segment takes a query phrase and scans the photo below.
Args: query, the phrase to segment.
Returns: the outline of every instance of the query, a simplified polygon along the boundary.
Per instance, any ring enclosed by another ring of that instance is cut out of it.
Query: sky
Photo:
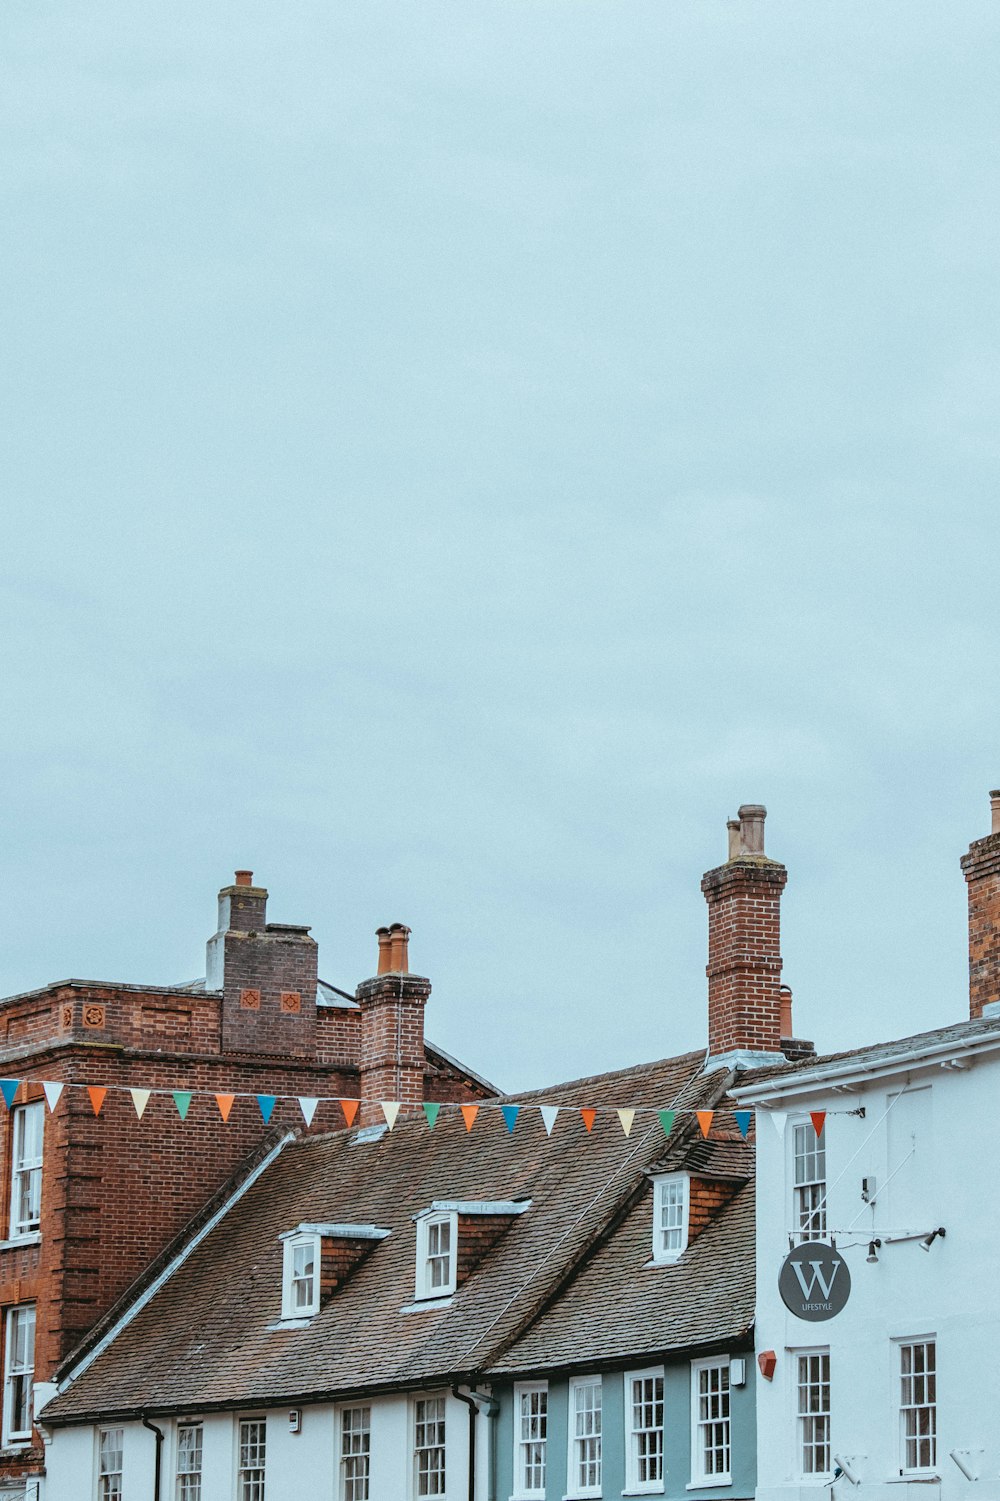
[[[725,860],[725,823],[743,801],[767,804],[767,852],[788,866],[781,941],[798,1031],[826,1051],[942,1025],[967,1014],[966,903],[959,856],[989,829],[988,790],[1000,784],[997,596],[999,11],[994,0],[666,0],[286,1],[10,0],[0,21],[0,365],[0,885],[0,994],[68,977],[178,983],[202,974],[218,889],[242,866],[271,890],[270,918],[313,925],[323,977],[349,990],[375,970],[377,925],[408,923],[412,968],[432,978],[427,1035],[505,1089],[529,1088],[705,1045],[706,870]]]

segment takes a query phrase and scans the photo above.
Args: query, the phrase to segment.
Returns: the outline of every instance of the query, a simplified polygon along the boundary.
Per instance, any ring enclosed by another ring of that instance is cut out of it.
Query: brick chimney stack
[[[266,922],[267,890],[253,885],[253,872],[242,869],[235,874],[234,883],[219,892],[219,928],[208,941],[206,955],[206,990],[222,992],[222,1051],[281,1057],[315,1058],[316,1049],[317,945],[306,926]]]
[[[723,1066],[743,1068],[782,1060],[782,1022],[790,1029],[790,991],[782,1003],[780,937],[780,898],[788,877],[786,867],[764,855],[765,807],[758,805],[743,805],[738,818],[727,823],[729,846],[727,863],[706,873],[700,885],[709,907],[709,958],[706,972],[709,984],[709,1068]]]
[[[961,862],[968,889],[969,937],[970,1018],[982,1016],[985,1006],[1000,1001],[1000,789],[990,792],[992,829],[989,835],[973,842]]]
[[[408,944],[410,929],[399,923],[378,930],[378,973],[358,986],[356,994],[361,1011],[361,1057],[360,1061],[361,1097],[360,1125],[378,1123],[383,1119],[380,1107],[382,1101],[399,1102],[404,1111],[411,1111],[423,1104],[426,1061],[424,1046],[424,1009],[432,988],[429,979],[409,973]]]

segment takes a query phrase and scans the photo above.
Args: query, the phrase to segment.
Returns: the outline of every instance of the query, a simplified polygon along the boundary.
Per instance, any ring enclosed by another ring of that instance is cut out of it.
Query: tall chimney
[[[432,988],[429,980],[408,972],[408,940],[411,930],[401,923],[378,929],[378,973],[358,986],[356,994],[361,1011],[360,1125],[373,1124],[382,1121],[381,1102],[398,1102],[404,1111],[412,1111],[423,1105],[426,1061],[424,1042],[424,1009]]]
[[[784,865],[767,858],[764,852],[764,824],[767,809],[760,805],[743,805],[737,821],[728,821],[729,857],[725,864],[707,872],[700,883],[709,908],[708,1008],[709,1014],[709,1069],[724,1066],[743,1068],[782,1060],[782,1025],[780,926],[780,898],[788,877]]]
[[[990,792],[992,829],[989,835],[971,843],[968,853],[960,860],[968,888],[969,935],[970,1017],[981,1017],[986,1006],[1000,1001],[1000,789]]]

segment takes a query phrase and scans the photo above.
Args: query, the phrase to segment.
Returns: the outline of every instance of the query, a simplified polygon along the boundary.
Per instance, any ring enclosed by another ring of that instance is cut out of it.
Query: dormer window
[[[336,1290],[361,1264],[377,1245],[389,1235],[390,1230],[367,1224],[331,1223],[309,1223],[303,1222],[278,1236],[283,1248],[281,1312],[280,1325],[304,1326],[317,1314]]]
[[[654,1181],[653,1262],[669,1264],[676,1261],[687,1247],[688,1237],[690,1190],[690,1177],[686,1174],[673,1174],[657,1177]]]
[[[447,1297],[455,1291],[457,1279],[457,1244],[458,1214],[453,1212],[425,1215],[417,1220],[417,1270],[415,1296],[419,1299]]]
[[[319,1309],[319,1282],[320,1238],[318,1234],[300,1234],[291,1235],[284,1243],[284,1266],[281,1315],[283,1319],[300,1319],[312,1317]]]

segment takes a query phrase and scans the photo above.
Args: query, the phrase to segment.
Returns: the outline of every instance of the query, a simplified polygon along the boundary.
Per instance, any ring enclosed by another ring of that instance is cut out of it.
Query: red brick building
[[[317,979],[317,946],[307,927],[267,922],[267,893],[243,870],[219,895],[219,927],[207,946],[206,980],[164,987],[68,980],[0,1001],[0,1069],[10,1101],[3,1120],[4,1167],[0,1180],[0,1313],[3,1317],[3,1388],[0,1494],[22,1495],[25,1477],[38,1472],[44,1456],[30,1414],[31,1381],[45,1381],[106,1310],[232,1178],[246,1174],[282,1133],[307,1129],[296,1097],[319,1099],[311,1130],[328,1131],[344,1124],[343,1108],[330,1096],[360,1101],[358,1124],[380,1118],[383,1099],[413,1109],[424,1100],[459,1101],[491,1098],[493,1086],[424,1040],[423,1019],[431,982],[408,971],[408,928],[379,929],[378,973],[351,995]],[[278,1096],[267,1125],[256,1095]],[[140,1119],[130,1090],[151,1091]],[[85,1084],[106,1090],[98,1115]],[[172,1096],[175,1090],[191,1094],[184,1119]]]

